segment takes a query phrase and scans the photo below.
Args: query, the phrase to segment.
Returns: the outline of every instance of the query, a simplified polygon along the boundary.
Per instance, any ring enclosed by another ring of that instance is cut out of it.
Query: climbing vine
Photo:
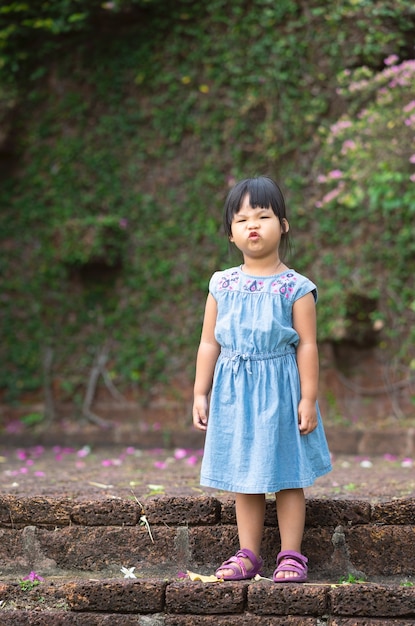
[[[116,388],[150,392],[155,383],[192,372],[209,274],[232,261],[221,227],[221,209],[229,184],[239,177],[267,172],[281,181],[287,196],[296,245],[296,268],[315,271],[316,245],[324,247],[321,275],[330,306],[320,322],[321,337],[332,338],[344,318],[344,300],[336,296],[353,260],[347,259],[331,278],[328,270],[340,244],[348,246],[352,214],[370,206],[374,226],[382,215],[389,215],[389,237],[400,241],[387,258],[388,268],[395,253],[401,273],[390,270],[391,299],[399,293],[405,330],[408,324],[409,284],[400,281],[410,256],[410,238],[405,224],[411,209],[410,154],[397,154],[371,172],[366,164],[379,153],[371,149],[348,150],[340,164],[334,158],[349,136],[334,136],[335,123],[350,118],[358,135],[363,137],[365,119],[354,120],[355,112],[363,110],[362,97],[378,114],[383,106],[388,123],[399,105],[396,99],[377,103],[376,75],[385,75],[381,60],[393,53],[400,56],[399,67],[412,58],[411,30],[415,21],[412,1],[349,0],[344,2],[247,0],[201,2],[148,0],[110,2],[63,0],[51,3],[6,2],[0,9],[0,157],[5,164],[0,190],[2,305],[0,313],[2,329],[0,385],[9,401],[28,391],[42,388],[46,363],[56,399],[69,399],[82,407],[89,372],[105,348],[107,374]],[[379,292],[379,249],[375,263],[367,245],[359,257],[361,286]],[[351,91],[345,87],[355,72],[367,73],[368,89]],[[404,198],[401,228],[392,225],[393,195]],[[340,169],[345,186],[332,204],[323,199],[341,181],[329,173]],[[335,225],[341,222],[345,235],[339,242]],[[382,125],[373,123],[368,126],[374,138]],[[366,189],[354,168],[371,182]],[[372,313],[386,324],[385,310]],[[387,129],[390,141],[398,127]],[[327,179],[315,185],[318,175]]]

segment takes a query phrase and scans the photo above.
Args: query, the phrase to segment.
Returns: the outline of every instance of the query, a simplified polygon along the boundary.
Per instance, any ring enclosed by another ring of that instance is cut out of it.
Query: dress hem
[[[276,493],[283,490],[292,489],[299,489],[309,487],[313,485],[316,479],[328,473],[332,470],[332,466],[329,465],[311,477],[303,480],[294,480],[267,486],[263,488],[259,486],[251,487],[247,488],[246,484],[244,485],[239,485],[231,484],[201,476],[200,483],[201,486],[237,493],[256,494]]]

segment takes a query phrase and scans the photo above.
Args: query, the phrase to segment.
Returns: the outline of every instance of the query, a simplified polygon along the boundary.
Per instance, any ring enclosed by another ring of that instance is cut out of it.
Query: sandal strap
[[[287,571],[293,571],[300,575],[305,574],[307,568],[305,567],[296,560],[287,558],[286,556],[283,560],[281,564],[277,566],[276,572]]]
[[[289,559],[293,559],[304,568],[304,567],[307,568],[308,558],[301,554],[295,551],[294,551],[286,550],[288,551],[283,551],[278,554],[277,557],[277,565],[279,565],[281,561],[282,561],[288,558]]]
[[[252,567],[252,569],[254,569],[262,567],[263,563],[263,559],[261,557],[257,558],[255,554],[250,550],[245,548],[239,550],[236,554],[237,557],[242,557],[247,558],[251,561]]]
[[[224,561],[217,571],[224,569],[231,569],[235,575],[239,573],[236,568],[239,567],[241,572],[243,576],[248,576],[248,571],[244,562],[241,557],[247,558],[251,561],[252,567],[250,571],[254,570],[258,570],[262,567],[263,563],[262,558],[258,559],[254,553],[248,549],[240,549],[235,555]]]
[[[240,572],[243,576],[247,576],[247,571],[244,563],[242,559],[235,555],[231,557],[227,560],[222,563],[220,567],[216,571],[218,572],[223,569],[230,569],[234,575],[238,575]]]

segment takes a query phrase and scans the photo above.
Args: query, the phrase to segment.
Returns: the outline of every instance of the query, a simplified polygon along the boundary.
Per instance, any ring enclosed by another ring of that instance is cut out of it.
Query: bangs
[[[267,208],[272,207],[274,196],[275,198],[275,187],[270,180],[268,185],[268,179],[250,179],[247,184],[246,193],[249,197],[251,208]]]

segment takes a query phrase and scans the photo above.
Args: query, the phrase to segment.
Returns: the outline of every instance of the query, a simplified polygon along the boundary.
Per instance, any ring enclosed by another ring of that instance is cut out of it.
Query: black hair
[[[249,196],[250,204],[252,208],[262,207],[267,208],[271,207],[281,224],[283,232],[281,238],[280,249],[281,259],[290,248],[289,236],[288,232],[284,232],[285,228],[283,220],[287,219],[285,202],[283,194],[277,183],[271,178],[264,176],[245,179],[237,183],[230,191],[225,202],[223,219],[225,231],[229,238],[232,234],[232,222],[234,217],[239,211],[246,196]]]

